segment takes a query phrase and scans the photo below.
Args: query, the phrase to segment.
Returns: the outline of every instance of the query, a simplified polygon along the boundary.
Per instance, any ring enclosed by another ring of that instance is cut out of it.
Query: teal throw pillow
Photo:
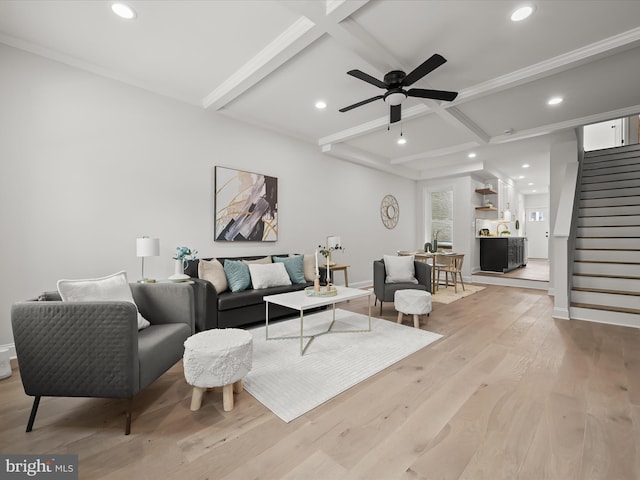
[[[307,283],[304,275],[304,268],[303,263],[304,257],[301,255],[297,255],[292,257],[273,257],[274,263],[283,263],[290,278],[292,283],[296,284]]]
[[[250,272],[248,266],[241,261],[231,260],[225,260],[224,265],[224,270],[229,289],[233,292],[243,291],[249,288],[251,284]]]

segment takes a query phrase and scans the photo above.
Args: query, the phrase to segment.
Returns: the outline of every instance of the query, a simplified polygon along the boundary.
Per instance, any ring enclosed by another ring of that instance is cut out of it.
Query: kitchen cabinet
[[[506,273],[522,266],[526,266],[525,259],[525,252],[524,237],[496,237],[492,238],[480,238],[480,266],[482,271],[492,271]]]

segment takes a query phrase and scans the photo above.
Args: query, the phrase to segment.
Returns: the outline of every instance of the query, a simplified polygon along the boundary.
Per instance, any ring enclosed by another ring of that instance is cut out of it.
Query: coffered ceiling
[[[501,174],[513,178],[522,192],[549,191],[549,144],[555,132],[640,112],[640,1],[604,0],[600,1],[416,0],[211,1],[133,0],[125,2],[137,12],[135,20],[124,20],[112,14],[110,1],[0,0],[0,42],[146,89],[226,116],[305,141],[327,154],[416,180],[472,173],[482,179]],[[402,103],[402,121],[389,125],[389,108],[381,99],[342,114],[338,109],[385,92],[345,73],[356,68],[381,80],[388,71],[401,69],[408,73],[436,52],[448,60],[411,87],[459,91],[453,103],[411,98]],[[510,21],[511,12],[526,3],[534,7],[533,15],[520,22]],[[546,103],[554,95],[565,100],[554,107]],[[314,106],[319,99],[328,105],[321,111]],[[401,133],[407,144],[396,143]],[[523,162],[532,166],[524,171]]]

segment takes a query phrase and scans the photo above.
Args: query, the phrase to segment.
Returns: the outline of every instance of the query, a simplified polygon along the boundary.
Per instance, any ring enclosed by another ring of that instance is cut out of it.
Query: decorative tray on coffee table
[[[335,287],[331,287],[327,290],[327,286],[321,286],[319,291],[316,291],[314,286],[305,288],[305,292],[307,296],[325,297],[337,295],[338,291]]]

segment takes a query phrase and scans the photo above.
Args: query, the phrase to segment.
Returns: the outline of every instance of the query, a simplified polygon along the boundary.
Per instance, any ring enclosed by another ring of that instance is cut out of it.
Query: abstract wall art
[[[214,241],[276,241],[278,237],[277,196],[278,192],[277,177],[273,177],[224,167],[216,166],[214,178],[215,203],[214,207],[215,215]]]

